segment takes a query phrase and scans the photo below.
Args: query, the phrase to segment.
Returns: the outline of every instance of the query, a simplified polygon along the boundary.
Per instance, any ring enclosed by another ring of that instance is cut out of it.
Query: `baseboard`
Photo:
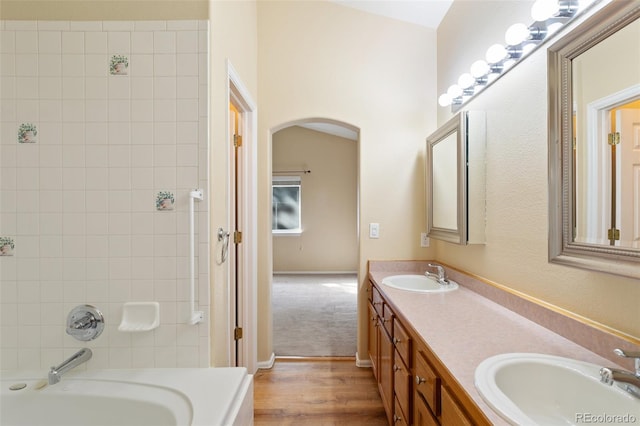
[[[368,356],[364,359],[360,358],[358,353],[356,351],[356,365],[357,367],[366,368],[370,368],[372,367],[372,363],[370,357]]]
[[[275,353],[272,353],[269,360],[267,361],[258,361],[257,365],[258,369],[271,369],[273,366],[275,362]]]

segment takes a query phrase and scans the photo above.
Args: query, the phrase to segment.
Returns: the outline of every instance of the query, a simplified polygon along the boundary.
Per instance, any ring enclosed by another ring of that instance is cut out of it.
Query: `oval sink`
[[[443,285],[435,280],[424,275],[396,275],[387,277],[382,280],[382,284],[394,288],[417,292],[445,292],[454,290],[458,288],[458,284],[455,282],[450,280],[448,285]]]
[[[593,364],[551,355],[524,353],[510,353],[490,357],[479,364],[475,371],[475,385],[483,399],[501,416],[513,425],[539,425],[544,426],[561,425],[600,424],[605,423],[609,424],[630,423],[629,419],[640,419],[640,400],[614,385],[610,386],[600,382],[600,366]]]

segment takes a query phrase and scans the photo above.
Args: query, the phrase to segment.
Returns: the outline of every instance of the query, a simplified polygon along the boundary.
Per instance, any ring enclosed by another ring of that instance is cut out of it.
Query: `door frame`
[[[241,353],[239,358],[243,361],[243,365],[252,375],[257,369],[257,268],[257,228],[257,107],[250,94],[231,62],[227,59],[227,105],[232,104],[240,112],[243,140],[243,148],[240,152],[242,164],[240,182],[244,185],[241,193],[241,197],[237,202],[242,204],[241,215],[243,237],[242,242],[238,247],[238,256],[242,258],[241,262],[242,290],[238,301],[239,321],[243,328],[243,336],[238,347]],[[228,213],[228,229],[233,232],[230,227],[234,213],[231,193],[234,182],[234,167],[230,163],[227,171],[228,193],[227,197]],[[235,300],[229,299],[229,324],[235,327]],[[230,339],[227,343],[229,347],[229,354],[235,353],[235,340],[231,329]],[[231,268],[227,268],[227,281],[230,295],[236,293],[230,288],[234,284],[230,274]],[[230,364],[235,364],[235,356],[229,359]],[[229,161],[233,161],[233,153],[229,153]],[[229,117],[226,118],[227,126],[229,126]],[[227,134],[231,134],[229,128]]]

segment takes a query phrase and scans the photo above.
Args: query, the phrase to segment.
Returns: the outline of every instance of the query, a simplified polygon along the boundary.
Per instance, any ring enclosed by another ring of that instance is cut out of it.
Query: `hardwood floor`
[[[344,426],[355,426],[364,425],[368,426],[387,425],[385,413],[371,369],[355,367],[355,358],[277,358],[274,367],[269,370],[258,370],[254,377],[254,421],[256,426],[314,425],[323,426],[337,425]]]

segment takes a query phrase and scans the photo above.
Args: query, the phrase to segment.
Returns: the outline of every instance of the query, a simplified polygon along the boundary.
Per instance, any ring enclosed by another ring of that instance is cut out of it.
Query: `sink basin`
[[[487,404],[510,423],[516,425],[541,425],[546,426],[559,425],[602,424],[632,424],[640,418],[640,401],[614,384],[610,386],[600,382],[600,366],[593,364],[556,356],[527,353],[509,353],[490,357],[479,364],[475,371],[475,386]]]
[[[450,280],[448,285],[442,285],[435,280],[424,275],[396,275],[387,277],[382,280],[382,284],[394,288],[417,292],[445,292],[452,291],[458,288],[458,284]]]

